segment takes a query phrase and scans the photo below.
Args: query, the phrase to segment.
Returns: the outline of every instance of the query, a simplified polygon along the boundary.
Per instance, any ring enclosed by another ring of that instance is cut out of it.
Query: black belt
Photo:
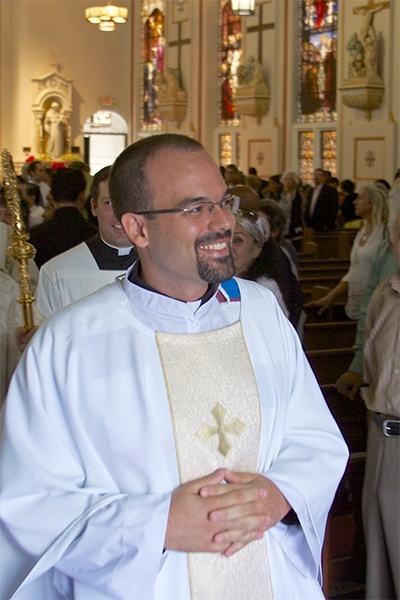
[[[379,413],[373,412],[373,418],[375,422],[380,428],[385,436],[390,437],[396,437],[400,436],[400,420],[393,417],[386,418],[388,417],[383,416]]]

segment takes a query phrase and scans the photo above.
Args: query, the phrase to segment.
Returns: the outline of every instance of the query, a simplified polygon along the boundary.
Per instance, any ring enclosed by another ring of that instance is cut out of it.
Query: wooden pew
[[[336,493],[332,507],[329,514],[323,550],[324,593],[327,598],[362,598],[365,586],[365,546],[362,528],[361,501],[363,480],[365,468],[365,458],[367,431],[366,408],[360,397],[352,401],[339,394],[334,386],[321,386],[328,405],[340,428],[349,448],[350,454],[349,461],[344,475]]]
[[[338,258],[347,260],[350,256],[351,248],[358,230],[345,230],[325,232],[315,232],[313,229],[305,227],[303,230],[303,240],[301,254],[305,256],[313,256],[320,259]]]
[[[336,286],[342,279],[342,275],[332,274],[328,271],[322,271],[324,272],[315,273],[311,275],[303,276],[300,279],[300,284],[303,294],[312,295],[314,288],[317,289],[325,288],[325,293]]]
[[[311,323],[306,321],[304,327],[304,345],[307,350],[315,350],[341,348],[346,348],[351,347],[354,343],[357,325],[356,321],[319,322]]]
[[[352,346],[347,348],[338,348],[311,350],[307,350],[306,353],[308,359],[315,374],[320,386],[334,384],[341,374],[346,371],[353,358],[354,354]]]
[[[304,277],[310,277],[320,275],[328,274],[332,276],[336,276],[342,278],[348,271],[350,264],[349,260],[344,259],[325,259],[327,260],[310,258],[311,259],[300,258],[298,271],[300,280]]]
[[[308,322],[315,322],[338,321],[347,319],[344,309],[344,307],[347,302],[347,294],[342,294],[336,298],[334,303],[319,315],[318,313],[320,309],[317,307],[306,307],[307,319]],[[324,285],[314,285],[310,288],[302,288],[304,299],[304,304],[312,300],[316,300],[327,294],[331,288]]]

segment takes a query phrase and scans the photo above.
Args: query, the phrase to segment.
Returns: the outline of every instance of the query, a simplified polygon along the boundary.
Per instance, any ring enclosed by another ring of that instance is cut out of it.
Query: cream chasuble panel
[[[203,476],[221,467],[236,471],[256,472],[259,445],[261,421],[259,398],[255,378],[240,322],[226,328],[194,335],[156,334],[157,343],[163,369],[172,416],[181,484]],[[220,554],[206,553],[192,553],[188,555],[190,583],[192,600],[224,600],[235,597],[267,600],[273,598],[265,538],[251,543],[229,559]]]

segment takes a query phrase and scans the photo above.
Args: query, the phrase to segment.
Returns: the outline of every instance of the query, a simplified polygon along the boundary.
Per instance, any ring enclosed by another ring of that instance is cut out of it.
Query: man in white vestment
[[[36,303],[43,315],[48,317],[62,308],[102,287],[124,273],[137,257],[136,251],[114,214],[109,194],[108,183],[111,167],[104,167],[94,176],[92,187],[91,210],[98,220],[98,233],[80,244],[46,262],[40,269]]]
[[[164,600],[225,600],[229,598],[259,600],[322,599],[320,560],[327,515],[349,454],[302,350],[297,334],[281,311],[272,293],[255,283],[232,278],[235,270],[230,246],[239,199],[231,195],[214,161],[197,141],[185,136],[166,134],[145,138],[125,149],[113,164],[109,185],[115,213],[140,256],[126,276],[51,316],[39,329],[27,347],[10,384],[1,453],[2,527],[1,598]]]

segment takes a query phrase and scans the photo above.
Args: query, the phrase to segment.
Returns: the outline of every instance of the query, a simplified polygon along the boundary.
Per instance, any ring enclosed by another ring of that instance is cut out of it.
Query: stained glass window
[[[311,131],[305,131],[299,133],[298,143],[299,141],[298,150],[299,172],[300,179],[304,182],[311,182],[313,179],[313,174],[314,166],[313,168],[314,145],[314,133]]]
[[[338,0],[299,0],[299,34],[298,97],[297,122],[324,122],[337,120],[336,105],[337,38],[337,24]]]
[[[219,136],[219,164],[225,166],[232,163],[232,135],[228,134],[224,134]]]
[[[142,5],[142,93],[141,120],[141,129],[147,131],[156,131],[162,129],[162,122],[159,115],[157,107],[157,75],[164,72],[164,58],[165,40],[164,36],[165,6],[165,0],[143,0]]]
[[[321,131],[321,160],[322,168],[331,172],[332,176],[336,176],[336,172],[337,140],[337,135],[336,131]]]
[[[234,101],[234,93],[238,84],[238,77],[237,73],[242,57],[242,40],[241,17],[233,14],[230,1],[220,0],[220,93],[219,120],[221,126],[238,126],[240,122],[239,117]]]

